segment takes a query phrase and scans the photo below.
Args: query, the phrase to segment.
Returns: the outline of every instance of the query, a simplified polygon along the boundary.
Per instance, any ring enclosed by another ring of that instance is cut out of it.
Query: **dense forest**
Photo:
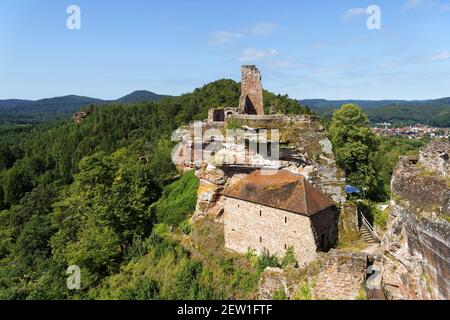
[[[201,229],[193,229],[187,219],[195,207],[198,182],[192,171],[180,177],[171,161],[173,144],[170,140],[172,131],[182,124],[207,117],[207,110],[212,107],[237,106],[239,97],[239,84],[230,80],[219,80],[182,96],[165,98],[159,101],[128,104],[88,105],[89,116],[77,124],[70,120],[51,122],[35,126],[17,126],[1,127],[0,158],[0,299],[92,299],[105,298],[146,299],[157,298],[166,299],[251,298],[256,288],[259,273],[267,265],[276,263],[272,257],[239,257],[224,252],[220,240],[211,236],[220,233],[208,230],[215,227],[213,223],[203,225]],[[309,113],[308,109],[285,96],[264,92],[266,110],[287,113]],[[82,290],[69,291],[66,285],[68,265],[79,265],[82,273]],[[193,243],[183,243],[185,234],[192,234]],[[169,226],[177,231],[169,237]]]

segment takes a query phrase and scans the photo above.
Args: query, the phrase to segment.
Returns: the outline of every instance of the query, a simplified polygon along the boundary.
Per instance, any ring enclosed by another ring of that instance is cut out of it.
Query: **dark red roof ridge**
[[[260,170],[256,170],[243,179],[229,186],[224,190],[223,195],[229,197],[274,208],[309,216],[314,214],[336,204],[319,190],[309,183],[304,176],[294,174],[286,170],[279,170],[273,175],[262,175]]]

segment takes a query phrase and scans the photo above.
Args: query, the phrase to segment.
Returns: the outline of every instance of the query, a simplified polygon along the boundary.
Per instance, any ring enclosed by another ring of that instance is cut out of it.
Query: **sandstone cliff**
[[[450,142],[432,142],[421,150],[419,157],[402,157],[392,177],[392,200],[389,209],[390,214],[387,233],[384,240],[384,251],[382,271],[384,291],[389,299],[448,299],[450,295],[450,166],[449,158],[450,152]]]

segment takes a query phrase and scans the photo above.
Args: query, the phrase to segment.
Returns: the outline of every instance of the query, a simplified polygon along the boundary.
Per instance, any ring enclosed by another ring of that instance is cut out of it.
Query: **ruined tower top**
[[[243,113],[248,114],[264,115],[263,100],[263,91],[261,81],[261,76],[260,72],[255,65],[243,65],[241,68],[242,77],[241,84],[241,94],[239,104],[239,111]]]

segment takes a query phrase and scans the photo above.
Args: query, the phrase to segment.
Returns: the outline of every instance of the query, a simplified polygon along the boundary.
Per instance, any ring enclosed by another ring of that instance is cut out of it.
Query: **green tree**
[[[50,247],[48,243],[55,231],[51,223],[49,216],[34,215],[25,225],[16,243],[16,252],[26,265],[30,266],[50,256]]]
[[[114,270],[118,262],[118,256],[121,250],[119,240],[117,236],[111,228],[107,227],[99,227],[90,222],[86,227],[81,230],[78,236],[78,241],[68,245],[67,250],[66,257],[68,264],[80,266],[85,280],[84,284],[88,286],[94,283],[101,277],[107,275]]]
[[[338,110],[334,112],[329,131],[330,136],[336,156],[337,163],[345,172],[348,183],[354,185],[363,190],[369,195],[377,188],[379,181],[376,174],[374,162],[374,153],[376,152],[378,144],[376,137],[372,132],[370,127],[368,118],[358,106],[351,104],[345,104]]]

